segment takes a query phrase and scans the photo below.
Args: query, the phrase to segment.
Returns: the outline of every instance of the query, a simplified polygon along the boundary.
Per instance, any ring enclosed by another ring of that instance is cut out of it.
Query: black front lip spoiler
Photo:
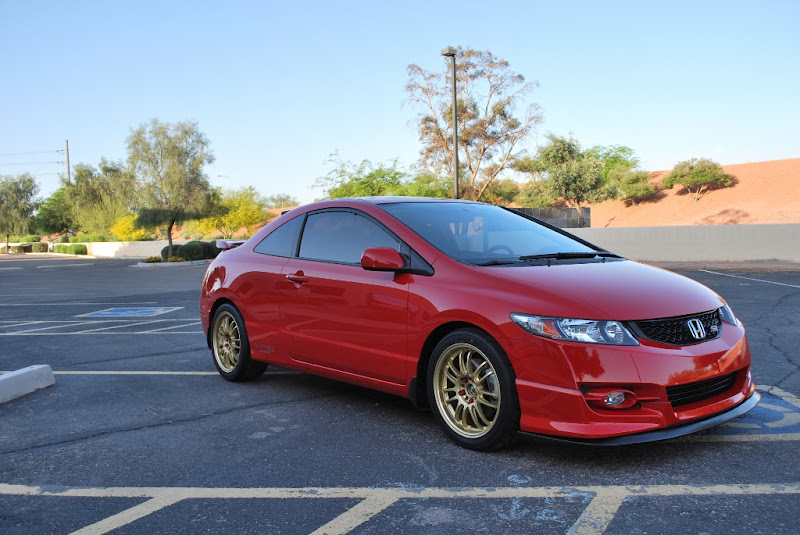
[[[693,422],[636,434],[597,439],[585,439],[535,434],[520,431],[520,435],[527,436],[540,441],[595,446],[618,446],[660,441],[679,437],[714,427],[734,419],[748,412],[758,404],[762,397],[755,391],[751,396],[738,405],[724,412],[703,420]]]

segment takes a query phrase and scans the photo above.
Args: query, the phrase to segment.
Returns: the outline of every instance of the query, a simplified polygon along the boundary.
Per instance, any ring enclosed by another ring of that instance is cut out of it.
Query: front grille
[[[679,346],[691,345],[717,338],[721,334],[722,327],[718,310],[695,315],[631,322],[637,335],[650,340],[668,345]],[[689,323],[695,319],[703,326],[704,336],[698,338],[693,333]]]
[[[734,385],[736,377],[735,373],[726,375],[694,383],[687,384],[668,387],[666,389],[668,398],[672,405],[676,407],[708,399],[728,390]]]

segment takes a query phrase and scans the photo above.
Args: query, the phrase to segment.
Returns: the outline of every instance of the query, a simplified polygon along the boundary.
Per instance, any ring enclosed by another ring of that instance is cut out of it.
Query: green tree
[[[34,222],[37,231],[44,234],[66,234],[76,226],[72,210],[66,199],[66,187],[62,187],[53,192],[49,197],[42,202],[37,211]]]
[[[27,233],[38,203],[36,197],[39,187],[34,178],[30,174],[26,173],[15,177],[9,176],[0,176],[0,232],[5,235],[5,241],[6,253],[9,249],[9,238],[11,234],[23,234]]]
[[[407,179],[404,183],[402,195],[420,197],[447,198],[452,195],[453,188],[452,179],[449,177],[442,177],[429,173],[424,172]]]
[[[365,159],[357,165],[341,159],[337,152],[330,156],[328,162],[335,166],[323,177],[317,179],[314,186],[323,189],[326,198],[345,198],[375,196],[407,196],[430,197],[448,197],[452,189],[452,181],[447,178],[442,178],[426,172],[413,176],[400,169],[396,159],[388,163],[375,164]]]
[[[299,205],[299,201],[294,197],[285,193],[280,193],[268,196],[264,199],[265,203],[265,208],[275,209],[280,208],[294,207]]]
[[[548,181],[552,192],[558,197],[563,198],[571,205],[575,207],[580,211],[585,204],[596,202],[603,199],[602,186],[602,163],[598,160],[590,158],[569,161],[553,168],[548,171],[549,176]]]
[[[497,179],[500,173],[525,154],[517,148],[543,119],[537,103],[524,105],[529,93],[538,85],[534,82],[526,82],[523,76],[512,71],[508,62],[496,57],[490,52],[458,47],[456,57],[456,79],[459,140],[460,186],[464,197],[480,200],[492,182]],[[420,165],[434,174],[451,173],[454,149],[452,145],[452,76],[451,59],[445,58],[443,72],[431,72],[412,64],[407,69],[409,80],[406,86],[409,101],[423,110],[417,117],[418,134],[422,145]]]
[[[232,238],[241,228],[250,228],[267,220],[268,216],[263,212],[266,202],[251,185],[237,190],[229,190],[223,192],[215,215],[202,219],[200,226],[204,233],[210,233],[216,230],[220,232],[225,239]]]
[[[402,195],[404,182],[407,177],[406,173],[398,168],[397,159],[387,164],[380,164],[376,165],[366,159],[356,165],[348,161],[343,161],[337,152],[329,156],[328,162],[335,165],[324,177],[318,178],[313,186],[323,189],[326,198],[344,198],[393,195]]]
[[[604,183],[608,183],[611,170],[619,167],[623,168],[632,169],[638,166],[639,160],[632,148],[625,146],[618,145],[604,146],[596,145],[583,152],[583,156],[587,158],[593,158],[601,161],[603,165],[601,172],[602,178]]]
[[[608,175],[606,187],[615,192],[614,197],[623,199],[635,205],[637,201],[654,193],[655,187],[649,183],[650,173],[642,170],[635,170],[622,162],[611,169]]]
[[[549,184],[546,180],[531,180],[523,185],[518,194],[513,201],[523,207],[540,208],[553,206],[558,200],[558,198],[553,191]]]
[[[569,205],[576,207],[579,211],[586,204],[603,200],[607,194],[603,189],[602,171],[603,165],[601,160],[584,154],[581,150],[580,144],[573,138],[565,138],[549,133],[547,137],[548,143],[538,148],[536,159],[536,164],[546,178],[546,187],[552,197],[565,199]]]
[[[580,159],[582,155],[580,144],[577,140],[571,137],[567,138],[550,133],[546,134],[547,143],[539,147],[536,154],[534,162],[534,168],[546,173],[564,164]]]
[[[506,205],[513,201],[520,191],[520,187],[517,182],[509,178],[504,178],[492,182],[485,191],[484,197],[491,203],[505,206]]]
[[[662,188],[671,188],[676,184],[684,185],[692,195],[695,202],[699,199],[702,194],[710,188],[730,186],[732,177],[718,164],[709,159],[701,158],[702,159],[693,158],[679,163],[673,169],[662,181]]]
[[[64,200],[69,205],[76,226],[85,232],[94,233],[106,233],[118,220],[136,209],[135,194],[135,177],[131,172],[125,169],[122,163],[101,159],[98,169],[83,163],[75,164],[71,183],[64,186]]]
[[[142,207],[139,213],[139,220],[144,224],[167,224],[168,258],[173,254],[172,233],[175,224],[196,216],[208,208],[212,198],[212,189],[203,171],[203,166],[214,162],[207,137],[199,130],[196,122],[188,121],[169,124],[153,119],[133,130],[127,139],[128,163],[138,179],[141,193]]]

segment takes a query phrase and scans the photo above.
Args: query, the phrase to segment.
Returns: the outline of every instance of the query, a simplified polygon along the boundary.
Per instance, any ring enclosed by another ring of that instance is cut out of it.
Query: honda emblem
[[[700,320],[696,318],[688,320],[687,325],[691,334],[695,339],[700,340],[706,337],[706,331],[703,324]]]

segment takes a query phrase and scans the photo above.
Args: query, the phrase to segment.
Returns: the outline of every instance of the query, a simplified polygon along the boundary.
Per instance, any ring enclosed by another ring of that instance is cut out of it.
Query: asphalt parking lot
[[[800,372],[796,349],[800,323],[800,271],[680,270],[723,295],[747,327],[762,403],[747,416],[704,433],[659,443],[607,449],[558,446],[523,440],[500,452],[478,453],[456,447],[439,431],[429,413],[419,412],[403,399],[274,367],[258,380],[244,385],[225,382],[216,372],[200,328],[196,301],[205,266],[131,267],[132,261],[0,255],[0,371],[11,371],[34,364],[51,364],[56,385],[0,405],[0,533],[316,533],[568,533],[572,534],[797,533],[800,504]]]

